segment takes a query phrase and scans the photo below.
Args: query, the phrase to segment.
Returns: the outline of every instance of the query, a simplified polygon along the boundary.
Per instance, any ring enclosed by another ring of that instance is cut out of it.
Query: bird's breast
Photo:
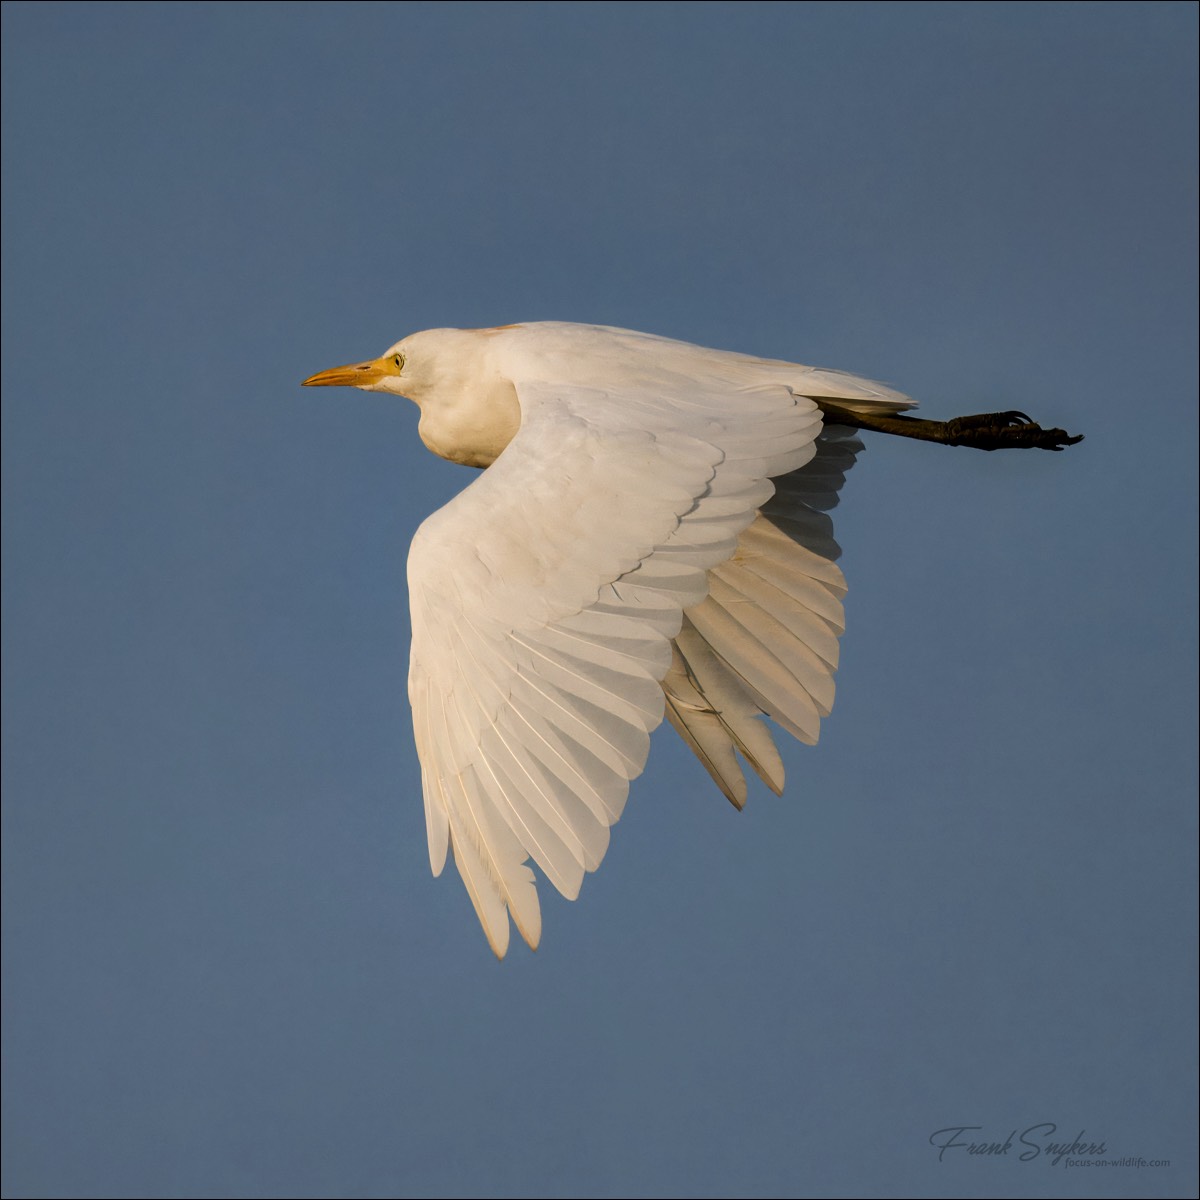
[[[521,420],[520,408],[515,389],[510,381],[499,379],[484,389],[431,395],[422,402],[418,432],[425,446],[440,457],[464,465],[480,468],[490,466],[518,432]]]

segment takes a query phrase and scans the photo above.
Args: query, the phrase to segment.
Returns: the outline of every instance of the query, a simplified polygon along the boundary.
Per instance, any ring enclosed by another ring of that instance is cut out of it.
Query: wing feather
[[[833,699],[833,673],[837,660],[837,637],[843,630],[844,577],[834,561],[840,554],[824,512],[837,504],[837,494],[862,445],[847,429],[828,426],[818,440],[816,457],[804,469],[775,480],[776,491],[738,541],[736,554],[710,571],[711,594],[699,611],[688,610],[676,643],[678,661],[663,681],[670,719],[729,799],[739,808],[745,801],[745,786],[734,750],[747,760],[766,785],[779,794],[784,782],[783,766],[762,716],[769,716],[802,740],[816,740],[817,718],[828,711]],[[764,649],[792,678],[763,676]],[[790,706],[772,702],[781,681]]]
[[[771,477],[798,478],[815,454],[822,416],[814,401],[779,382],[737,388],[666,378],[622,390],[527,383],[515,377],[523,423],[510,445],[470,487],[425,522],[415,538],[408,566],[413,623],[410,693],[424,791],[431,866],[438,873],[449,848],[494,952],[503,957],[509,941],[508,914],[532,947],[542,928],[530,857],[564,896],[576,896],[585,873],[597,868],[664,711],[728,797],[740,806],[747,796],[739,752],[775,792],[783,787],[783,766],[762,715],[809,742],[830,702],[844,587],[822,502],[844,471],[844,458],[820,460],[809,483],[776,487]]]

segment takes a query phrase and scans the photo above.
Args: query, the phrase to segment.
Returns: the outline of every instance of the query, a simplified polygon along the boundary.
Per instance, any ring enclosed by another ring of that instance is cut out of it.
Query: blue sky
[[[1189,4],[4,4],[5,1196],[1189,1196],[1195,1194],[1195,21]],[[473,476],[422,449],[407,402],[296,386],[313,370],[374,355],[411,330],[543,319],[601,322],[867,374],[915,395],[931,417],[1015,407],[1088,437],[1070,452],[986,455],[870,436],[834,516],[850,587],[838,700],[817,749],[785,745],[789,790],[733,812],[669,728],[660,729],[604,864],[572,905],[543,884],[544,945],[494,961],[456,878],[430,879],[405,689],[408,632],[404,564],[411,532]],[[934,1149],[931,1133],[971,1125],[990,1141],[1046,1123],[1167,1167],[1075,1168]]]

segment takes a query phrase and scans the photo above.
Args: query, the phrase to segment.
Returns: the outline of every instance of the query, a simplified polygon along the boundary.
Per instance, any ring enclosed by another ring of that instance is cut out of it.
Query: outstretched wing
[[[781,795],[785,771],[767,725],[757,718],[766,716],[804,743],[816,743],[820,719],[831,711],[839,638],[844,629],[842,601],[847,586],[835,559],[841,556],[827,511],[836,505],[841,485],[863,444],[847,428],[827,425],[817,440],[815,458],[801,469],[775,480],[775,493],[739,538],[735,555],[709,570],[709,595],[686,611],[673,647],[673,662],[661,684],[667,700],[666,716],[729,800],[740,809],[746,801],[747,788],[735,751],[741,754],[769,788]]]
[[[507,951],[510,913],[527,943],[537,947],[540,915],[530,857],[564,896],[575,898],[584,873],[599,865],[626,799],[629,781],[644,769],[650,732],[664,716],[663,688],[687,609],[699,614],[709,589],[708,571],[733,557],[741,536],[775,492],[770,478],[793,472],[812,459],[822,417],[815,403],[781,385],[728,390],[646,388],[614,394],[589,388],[517,383],[523,424],[509,447],[471,486],[420,526],[408,560],[413,634],[409,687],[422,772],[431,864],[440,873],[449,846],[495,954]]]

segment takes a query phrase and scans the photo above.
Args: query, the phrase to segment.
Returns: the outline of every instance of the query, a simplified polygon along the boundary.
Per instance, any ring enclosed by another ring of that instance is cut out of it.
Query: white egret
[[[915,402],[879,384],[847,374],[715,350],[620,329],[560,323],[535,323],[480,330],[436,329],[408,336],[379,358],[317,373],[305,385],[347,385],[409,397],[420,406],[419,435],[430,450],[448,460],[486,469],[466,490],[420,525],[408,557],[412,636],[409,684],[433,873],[441,873],[449,847],[495,955],[508,950],[510,913],[524,939],[536,949],[542,926],[530,857],[564,896],[576,898],[584,874],[599,865],[633,779],[645,766],[650,734],[665,714],[726,795],[740,809],[747,795],[738,752],[773,792],[781,793],[785,772],[762,715],[811,744],[832,703],[845,587],[827,510],[860,444],[847,426],[987,449],[1030,445],[1054,450],[1078,440],[1012,412],[933,423],[902,415]]]

